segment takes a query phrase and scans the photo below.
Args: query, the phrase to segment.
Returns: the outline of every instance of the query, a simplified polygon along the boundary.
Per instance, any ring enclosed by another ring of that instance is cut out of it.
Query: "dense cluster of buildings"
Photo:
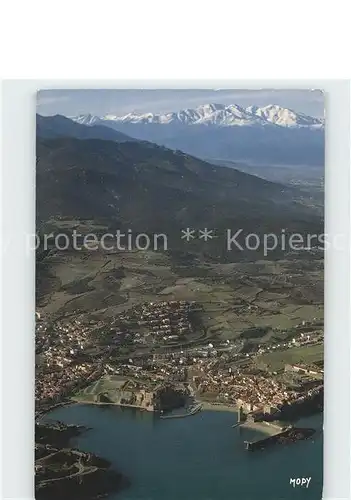
[[[35,397],[37,403],[56,402],[80,386],[83,382],[90,381],[102,375],[102,365],[98,362],[90,362],[89,358],[85,353],[85,349],[92,345],[91,326],[76,320],[70,322],[57,321],[54,325],[43,321],[37,321],[36,328],[36,374]]]
[[[248,353],[243,349],[245,341],[241,340],[217,342],[216,347],[211,343],[182,350],[181,343],[175,348],[177,340],[195,332],[194,313],[201,310],[195,302],[179,301],[145,302],[107,321],[78,317],[73,320],[63,319],[50,323],[39,317],[36,324],[36,382],[35,395],[37,403],[54,403],[105,375],[116,375],[139,381],[166,382],[189,382],[198,396],[241,407],[247,412],[261,411],[269,413],[280,406],[288,404],[306,395],[313,385],[304,389],[287,385],[282,378],[259,372],[255,373],[245,368],[245,360],[250,360],[250,356],[320,341],[320,332],[297,332],[296,337],[279,344],[258,344],[254,352]],[[121,347],[140,343],[141,339],[150,347],[174,342],[174,346],[157,353],[150,349],[130,350],[130,355],[121,355]],[[322,370],[314,373],[311,368],[287,364],[285,371],[297,375],[312,377],[318,374],[321,381]]]
[[[72,362],[67,364],[65,368],[61,367],[59,368],[53,367],[49,370],[39,370],[37,373],[35,391],[35,398],[37,403],[53,403],[58,402],[63,398],[67,396],[73,391],[77,390],[84,385],[98,379],[102,375],[103,371],[102,366],[98,367],[91,363],[84,363],[76,364]]]
[[[289,405],[311,395],[314,387],[320,385],[322,372],[316,368],[305,368],[295,365],[286,365],[285,372],[289,372],[286,378],[284,372],[274,375],[263,372],[249,364],[247,368],[244,363],[243,368],[235,363],[234,367],[228,367],[228,359],[246,359],[246,353],[232,356],[225,350],[217,350],[210,344],[206,347],[158,355],[150,355],[144,358],[132,359],[116,368],[110,370],[117,374],[141,380],[187,382],[192,386],[194,391],[200,399],[223,403],[243,408],[246,413],[259,412],[270,414],[285,405]]]
[[[295,384],[287,383],[282,376],[274,376],[258,371],[238,368],[220,369],[215,361],[200,360],[192,366],[192,382],[198,394],[215,400],[242,408],[246,413],[259,412],[266,414],[271,414],[283,407],[296,403],[312,396],[322,384],[320,376],[323,370],[314,369],[292,365],[286,365],[285,371],[296,374],[310,376],[308,380],[295,380]]]
[[[156,303],[151,302],[136,306],[110,320],[109,325],[102,321],[85,321],[77,319],[72,320],[64,319],[49,323],[36,314],[36,381],[35,396],[37,402],[57,401],[74,390],[110,371],[105,367],[109,355],[114,349],[118,354],[118,346],[137,344],[143,336],[156,342],[163,343],[167,340],[175,340],[192,332],[191,313],[198,309],[194,302],[178,301],[162,302]],[[140,371],[145,361],[136,364],[131,360],[126,363],[121,362],[115,371],[122,374],[136,376],[142,379]],[[169,375],[179,379],[184,378],[184,370],[178,366],[173,366]],[[168,377],[165,372],[153,373],[156,379],[163,380]],[[146,365],[151,369],[146,358]]]
[[[298,394],[296,391],[289,389],[276,379],[271,377],[260,375],[246,374],[238,370],[233,373],[220,373],[216,370],[213,374],[208,372],[203,379],[195,377],[195,382],[198,382],[197,390],[200,392],[216,393],[222,396],[222,400],[237,406],[241,406],[246,412],[259,411],[263,411],[270,414],[270,408],[276,408],[280,405],[287,404],[297,398]]]
[[[164,341],[176,341],[185,336],[193,333],[192,314],[200,309],[195,302],[181,301],[163,301],[161,302],[148,302],[130,309],[129,318],[130,321],[135,320],[140,328],[153,337],[155,342]]]

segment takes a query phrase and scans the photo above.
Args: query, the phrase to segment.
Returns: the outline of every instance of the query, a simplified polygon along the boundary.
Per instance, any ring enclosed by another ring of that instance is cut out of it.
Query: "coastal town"
[[[266,312],[244,299],[233,299],[237,324],[230,330],[217,311],[220,327],[214,323],[212,301],[170,298],[166,300],[154,295],[148,300],[131,301],[127,306],[87,310],[67,307],[55,312],[37,306],[35,355],[36,371],[35,398],[36,422],[36,489],[38,498],[64,497],[69,491],[74,500],[78,491],[105,492],[125,487],[129,481],[97,457],[69,448],[69,436],[81,431],[65,424],[53,424],[50,418],[57,412],[81,408],[98,410],[98,406],[117,416],[127,408],[129,413],[161,425],[164,419],[196,419],[199,413],[203,419],[211,412],[231,412],[228,428],[237,442],[243,453],[263,449],[271,445],[292,443],[316,435],[316,429],[294,427],[299,418],[323,411],[323,322],[317,307],[311,307],[307,315],[292,314],[290,320],[280,323],[273,314],[267,322]],[[240,317],[252,314],[252,322],[241,328]],[[59,440],[68,439],[63,444],[52,442],[52,432],[58,432]],[[61,476],[62,464],[69,465]],[[46,438],[42,442],[41,431]]]
[[[275,89],[112,89],[44,89],[37,92],[36,137],[36,222],[32,242],[35,254],[35,496],[40,500],[95,500],[99,498],[215,500],[269,498],[289,498],[293,492],[289,475],[313,475],[309,490],[314,498],[322,498],[322,469],[324,381],[324,253],[324,137],[323,91]],[[272,452],[250,455],[274,444]]]
[[[142,391],[147,394],[163,384],[173,385],[174,389],[181,387],[191,396],[202,402],[215,405],[220,403],[233,408],[241,408],[246,414],[267,415],[278,415],[282,409],[306,400],[323,389],[323,366],[300,363],[287,363],[275,369],[260,366],[260,358],[282,352],[319,346],[323,335],[317,325],[303,323],[298,325],[294,337],[280,343],[258,343],[246,353],[247,342],[241,340],[208,342],[204,339],[194,345],[188,340],[200,326],[201,306],[195,302],[179,301],[143,303],[109,320],[84,319],[79,315],[75,319],[67,318],[50,321],[38,314],[36,325],[36,405],[38,410],[44,406],[54,405],[78,395],[82,401],[93,402],[102,401],[120,404],[127,399],[115,395],[130,392],[130,400],[136,407]],[[99,393],[95,386],[94,399],[83,397],[87,388],[98,381],[107,379],[109,383],[108,391],[102,383]],[[117,391],[112,397],[111,390]],[[149,407],[155,408],[150,402]]]

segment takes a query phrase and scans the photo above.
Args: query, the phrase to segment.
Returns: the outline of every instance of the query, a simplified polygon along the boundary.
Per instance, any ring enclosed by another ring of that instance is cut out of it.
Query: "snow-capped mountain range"
[[[74,121],[87,126],[103,125],[137,140],[148,141],[175,150],[179,150],[191,155],[208,160],[218,159],[251,164],[288,165],[324,165],[324,119],[314,117],[274,104],[261,107],[255,106],[243,107],[236,104],[225,105],[213,103],[167,113],[137,113],[131,112],[123,116],[110,113],[103,116],[96,116],[89,114],[69,117]]]
[[[146,113],[142,114],[134,113],[129,113],[123,116],[119,116],[114,114],[107,114],[103,116],[87,115],[72,116],[70,118],[78,123],[91,126],[101,124],[107,125],[118,124],[128,124],[187,125],[212,125],[221,127],[240,126],[274,126],[294,128],[303,128],[318,129],[324,127],[324,119],[320,119],[296,112],[291,109],[272,104],[263,107],[251,106],[244,108],[236,104],[225,105],[223,104],[205,104],[196,108],[166,113]]]

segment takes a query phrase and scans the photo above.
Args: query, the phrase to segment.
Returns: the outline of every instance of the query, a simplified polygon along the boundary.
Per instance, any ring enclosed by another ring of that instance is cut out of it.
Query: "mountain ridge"
[[[137,140],[123,133],[106,126],[98,124],[90,126],[87,126],[74,121],[62,115],[58,114],[51,116],[43,116],[37,113],[36,118],[36,136],[44,138],[51,139],[63,137],[74,137],[78,139],[97,139],[108,140],[118,142],[136,141]]]
[[[315,118],[277,105],[241,107],[237,105],[207,104],[198,107],[165,114],[146,113],[142,114],[130,113],[120,117],[111,113],[101,117],[90,115],[71,117],[76,122],[90,126],[95,125],[103,125],[143,141],[148,141],[204,159],[219,158],[230,161],[261,165],[302,165],[320,166],[324,165],[324,119]]]
[[[98,223],[106,223],[111,232],[120,229],[152,234],[164,233],[169,236],[170,248],[188,248],[180,238],[181,230],[188,227],[196,229],[209,228],[220,235],[204,247],[202,240],[192,242],[191,248],[195,251],[208,251],[215,256],[232,259],[234,255],[229,256],[225,244],[226,229],[236,230],[242,228],[245,233],[254,231],[260,234],[276,232],[286,227],[288,231],[304,233],[309,230],[315,233],[321,229],[321,216],[305,204],[300,191],[230,168],[216,166],[197,158],[150,143],[134,142],[120,143],[96,139],[84,140],[73,138],[45,139],[37,138],[37,225],[42,229],[48,228],[56,220],[63,218],[74,220],[92,220]]]
[[[261,107],[255,106],[249,106],[245,108],[236,104],[231,104],[227,105],[215,103],[209,103],[193,108],[187,108],[176,112],[158,113],[129,113],[125,115],[118,115],[110,113],[100,116],[90,114],[84,115],[72,116],[68,118],[85,125],[91,125],[104,123],[108,124],[112,122],[126,124],[149,124],[168,125],[172,124],[185,125],[214,125],[223,127],[232,126],[264,126],[295,127],[320,128],[324,128],[324,120],[317,118],[274,104]]]

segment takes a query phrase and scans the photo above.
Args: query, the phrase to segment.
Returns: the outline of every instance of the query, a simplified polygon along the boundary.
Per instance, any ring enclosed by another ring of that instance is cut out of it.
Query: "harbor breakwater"
[[[272,435],[266,436],[262,438],[258,439],[254,441],[244,441],[245,449],[249,451],[262,450],[269,446],[276,444],[286,444],[294,442],[300,440],[308,439],[316,432],[315,429],[309,428],[298,428],[290,426]]]

